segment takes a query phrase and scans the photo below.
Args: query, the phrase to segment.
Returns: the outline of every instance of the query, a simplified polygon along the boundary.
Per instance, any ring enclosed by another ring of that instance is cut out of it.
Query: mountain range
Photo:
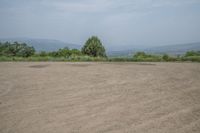
[[[131,56],[135,53],[139,51],[143,51],[147,53],[154,54],[162,54],[177,55],[181,55],[187,52],[188,51],[192,51],[192,50],[196,51],[200,51],[200,42],[196,42],[194,43],[177,44],[171,45],[157,46],[146,48],[137,48],[128,50],[116,51],[109,51],[108,54],[110,56]]]

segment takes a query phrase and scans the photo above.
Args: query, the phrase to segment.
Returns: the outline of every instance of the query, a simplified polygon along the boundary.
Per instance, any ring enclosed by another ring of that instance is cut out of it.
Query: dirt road
[[[200,63],[63,63],[44,62],[38,63],[30,63],[26,62],[12,63],[0,63],[0,133],[108,133],[196,133],[200,133]]]

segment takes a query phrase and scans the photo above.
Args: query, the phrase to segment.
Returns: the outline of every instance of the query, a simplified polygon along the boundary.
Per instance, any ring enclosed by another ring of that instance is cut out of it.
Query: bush
[[[190,56],[186,57],[182,57],[181,60],[184,61],[189,61],[196,62],[200,62],[200,56]]]
[[[132,57],[137,58],[145,58],[149,56],[150,55],[148,55],[144,52],[138,52]]]
[[[185,57],[198,56],[200,56],[200,51],[188,51],[187,53],[186,51]]]
[[[185,56],[180,59],[183,61],[187,61],[200,62],[200,51],[189,51],[184,55]]]
[[[42,57],[48,56],[48,53],[44,51],[41,51],[38,55]]]
[[[35,49],[33,47],[29,46],[28,45],[24,43],[20,43],[16,42],[12,43],[7,42],[5,43],[0,43],[0,55],[3,56],[13,56],[24,57],[28,57],[34,55],[35,51]]]
[[[144,52],[138,52],[133,56],[133,60],[136,61],[142,61],[153,62],[157,62],[162,60],[160,56],[155,55],[147,54]]]
[[[164,54],[162,58],[164,61],[169,61],[169,56],[166,54]]]

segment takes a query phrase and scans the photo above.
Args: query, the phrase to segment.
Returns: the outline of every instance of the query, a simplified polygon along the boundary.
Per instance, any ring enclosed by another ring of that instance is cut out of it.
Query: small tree
[[[169,61],[169,56],[166,54],[164,54],[162,58],[163,58],[164,61]]]
[[[90,56],[96,57],[100,56],[101,57],[106,57],[106,54],[105,49],[101,42],[99,38],[95,36],[92,36],[92,37],[88,39],[82,49],[82,53]]]

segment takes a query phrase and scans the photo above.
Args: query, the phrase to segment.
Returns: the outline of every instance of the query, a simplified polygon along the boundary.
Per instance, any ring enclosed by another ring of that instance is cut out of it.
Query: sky
[[[0,38],[21,37],[55,39],[81,45],[92,35],[98,36],[106,47],[116,50],[121,49],[127,49],[137,47],[145,47],[194,42],[200,42],[200,0],[0,0]]]

